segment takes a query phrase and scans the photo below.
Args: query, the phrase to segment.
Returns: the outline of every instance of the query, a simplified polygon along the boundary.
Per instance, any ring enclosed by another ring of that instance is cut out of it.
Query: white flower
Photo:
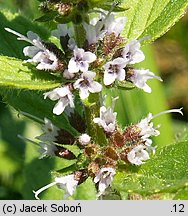
[[[121,33],[124,28],[126,21],[126,17],[122,17],[114,18],[116,17],[112,14],[107,14],[107,16],[104,23],[105,27],[105,29],[107,32],[107,34],[115,33],[116,37],[119,36],[120,32]]]
[[[36,68],[40,70],[51,70],[53,71],[58,69],[58,59],[55,54],[47,49],[43,44],[39,36],[31,31],[27,32],[27,37],[24,36],[19,33],[8,28],[5,28],[5,30],[14,34],[18,36],[17,40],[22,40],[30,43],[34,46],[28,46],[23,49],[23,52],[25,56],[30,56],[28,57],[32,58],[26,61],[29,62],[38,63],[38,64]]]
[[[61,177],[56,177],[54,182],[51,183],[47,185],[36,191],[33,191],[35,195],[35,198],[38,199],[39,199],[38,195],[45,190],[55,185],[56,185],[62,189],[65,189],[65,198],[69,198],[67,197],[72,196],[75,191],[76,188],[78,184],[78,181],[74,179],[74,174],[70,174],[72,175],[69,175]]]
[[[98,173],[94,179],[94,183],[98,183],[99,181],[99,187],[98,185],[99,192],[98,196],[102,195],[102,193],[103,195],[107,187],[108,188],[110,186],[113,180],[114,175],[116,174],[115,169],[108,167],[110,168],[102,168]]]
[[[98,40],[102,40],[106,34],[111,35],[109,34],[115,33],[116,36],[119,36],[123,29],[126,21],[126,19],[125,17],[121,17],[115,18],[114,14],[110,14],[112,13],[110,12],[106,14],[105,13],[104,11],[101,11],[100,17],[92,19],[90,22],[90,24],[85,23],[83,24],[86,34],[86,38],[88,42],[89,45],[97,43]]]
[[[42,135],[35,137],[39,140],[43,142],[39,142],[40,149],[39,150],[39,151],[41,155],[39,158],[40,159],[47,156],[55,156],[55,151],[59,150],[55,147],[57,146],[52,143],[56,141],[56,137],[58,136],[58,132],[60,129],[52,124],[52,123],[49,119],[45,118],[44,121],[44,125],[43,129],[44,133]]]
[[[56,151],[58,150],[56,146],[52,143],[48,143],[40,142],[39,145],[40,146],[39,153],[41,154],[39,158],[40,159],[41,159],[48,156],[55,156],[55,151]]]
[[[52,31],[52,35],[58,38],[67,36],[67,34],[70,38],[74,37],[75,34],[73,26],[70,26],[70,27],[66,24],[58,24],[57,27],[57,29]]]
[[[68,71],[71,73],[76,73],[80,71],[84,72],[88,71],[89,65],[89,63],[91,63],[95,61],[96,59],[96,55],[88,51],[86,52],[85,53],[84,49],[78,48],[77,47],[73,50],[74,54],[74,57],[71,58],[68,65]]]
[[[146,146],[142,145],[139,145],[135,147],[127,154],[127,158],[129,162],[136,165],[140,165],[144,163],[143,161],[145,161],[149,159],[150,157],[149,158],[149,154],[146,150]]]
[[[133,72],[134,72],[132,76],[128,78],[130,79],[129,80],[133,82],[133,83],[136,87],[144,90],[145,92],[150,93],[151,93],[152,90],[151,89],[147,84],[147,80],[155,78],[156,79],[160,81],[162,81],[162,79],[161,78],[157,76],[153,73],[148,70],[138,70],[134,69]]]
[[[74,86],[75,89],[79,89],[80,91],[80,97],[81,99],[85,99],[89,96],[89,92],[94,93],[100,92],[102,89],[102,85],[99,83],[93,80],[96,75],[96,73],[91,71],[86,71],[88,72],[83,72],[80,79],[79,79],[75,82],[73,86]]]
[[[110,133],[114,131],[116,127],[116,119],[117,113],[112,111],[114,110],[113,109],[109,107],[108,108],[107,110],[105,106],[101,106],[103,107],[100,107],[100,117],[96,118],[93,119],[94,123],[96,123],[100,126],[104,128],[103,129],[107,132],[111,132]]]
[[[108,62],[103,66],[105,70],[104,73],[104,83],[105,85],[109,85],[113,83],[116,79],[120,81],[123,81],[125,78],[125,72],[124,67],[125,69],[126,64],[125,60],[122,58],[117,58],[112,61]]]
[[[56,141],[56,137],[58,136],[58,132],[60,129],[54,125],[53,124],[49,119],[45,118],[44,121],[44,125],[43,129],[44,133],[42,135],[35,137],[41,141],[46,142],[52,142]]]
[[[60,87],[53,90],[49,92],[45,93],[44,94],[44,98],[45,100],[48,96],[51,100],[56,101],[54,100],[59,100],[57,104],[55,106],[53,110],[53,113],[57,115],[60,115],[64,110],[66,106],[70,105],[71,108],[75,107],[74,106],[74,101],[73,103],[74,97],[69,88],[69,86],[63,86],[65,87]]]
[[[88,24],[84,22],[83,25],[84,28],[86,33],[86,38],[88,42],[89,45],[94,44],[95,44],[99,41],[97,40],[102,40],[105,35],[106,32],[107,31],[102,29],[103,25],[103,24],[102,20],[96,20],[95,18],[90,21],[90,24]]]
[[[125,46],[122,51],[122,55],[125,60],[126,60],[128,64],[133,64],[138,63],[144,60],[145,58],[144,54],[140,49],[141,46],[139,41],[138,40],[134,40],[132,41]]]
[[[25,47],[23,51],[25,56],[28,56],[32,58],[32,59],[27,60],[27,62],[39,63],[38,64],[36,67],[38,70],[51,70],[53,71],[58,69],[58,60],[56,56],[53,52],[51,52],[45,48],[44,50],[40,51],[38,49],[38,53],[36,55],[33,53],[32,46],[27,46],[29,47]]]
[[[136,126],[141,130],[139,135],[140,135],[143,141],[145,141],[145,145],[147,146],[151,146],[152,142],[152,140],[148,138],[152,136],[157,136],[161,133],[156,129],[160,127],[160,125],[158,125],[155,129],[151,120],[153,120],[155,118],[164,114],[171,113],[179,113],[183,115],[182,111],[182,108],[178,109],[173,109],[164,111],[157,114],[153,116],[152,115],[150,112],[147,117],[141,120]]]
[[[75,40],[74,39],[75,31],[74,33],[74,29],[71,25],[70,27],[66,24],[58,24],[57,27],[57,29],[52,31],[52,35],[60,39],[62,38],[60,37],[64,37],[68,36],[69,37],[67,47],[68,45],[69,49],[73,50],[75,48],[76,44]]]
[[[148,138],[152,136],[157,136],[161,133],[153,127],[153,122],[151,122],[152,118],[152,114],[150,112],[147,117],[141,120],[137,125],[141,130],[140,135],[144,141],[145,140],[146,140],[149,142],[146,142],[149,144],[150,141],[149,141],[147,140]]]
[[[46,143],[44,142],[40,142],[38,143],[34,141],[24,137],[20,135],[18,135],[19,138],[23,140],[31,143],[37,146],[38,147],[40,147],[38,151],[41,155],[40,154],[39,159],[41,159],[48,156],[55,156],[55,152],[58,150],[56,146],[57,145],[55,145],[51,142]]]
[[[78,184],[78,180],[75,180],[74,175],[75,174],[70,174],[72,175],[69,175],[61,177],[56,177],[55,180],[57,184],[60,188],[65,189],[66,195],[65,193],[65,197],[72,196],[75,191]]]
[[[79,141],[82,145],[86,145],[90,143],[91,137],[87,134],[81,134],[83,135],[79,136]]]

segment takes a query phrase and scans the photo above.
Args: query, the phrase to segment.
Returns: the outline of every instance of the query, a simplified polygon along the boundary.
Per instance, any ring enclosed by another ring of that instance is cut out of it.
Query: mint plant
[[[158,149],[152,140],[152,136],[160,136],[159,125],[154,125],[152,121],[158,116],[174,112],[182,114],[182,108],[167,110],[157,114],[150,113],[137,123],[133,123],[123,128],[118,124],[117,118],[118,112],[115,111],[115,104],[118,99],[118,94],[111,98],[111,103],[107,104],[106,96],[110,94],[111,89],[122,89],[127,92],[137,88],[142,90],[144,94],[151,93],[152,89],[146,82],[150,79],[163,80],[148,69],[139,68],[137,64],[145,60],[145,56],[140,46],[149,43],[166,32],[183,14],[188,4],[186,0],[178,2],[163,0],[149,2],[145,1],[115,1],[77,0],[69,2],[63,0],[51,1],[41,1],[39,7],[43,15],[34,21],[42,23],[33,31],[28,31],[20,34],[19,29],[8,25],[4,26],[3,33],[15,41],[12,36],[16,36],[20,44],[24,41],[28,44],[23,48],[23,59],[14,58],[5,56],[0,56],[1,73],[1,94],[7,102],[22,114],[41,124],[43,133],[30,140],[25,137],[18,136],[22,139],[28,141],[38,147],[40,161],[44,160],[53,161],[54,167],[50,170],[53,180],[47,184],[40,183],[41,187],[32,188],[34,198],[39,199],[45,190],[48,199],[107,199],[117,197],[121,199],[129,199],[132,195],[137,194],[142,198],[156,194],[160,194],[160,199],[165,199],[164,193],[175,193],[185,187],[187,183],[187,159],[186,155],[187,149],[186,143],[182,142]],[[49,36],[43,39],[38,32],[38,28]],[[51,187],[55,188],[55,193],[48,193]],[[37,174],[39,180],[42,173]]]

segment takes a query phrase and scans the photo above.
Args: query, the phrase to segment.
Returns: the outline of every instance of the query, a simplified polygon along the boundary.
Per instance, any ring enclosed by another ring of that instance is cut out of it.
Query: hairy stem
[[[99,99],[99,92],[98,94],[94,94],[89,98],[90,100],[90,105],[86,105],[85,108],[85,112],[87,128],[87,132],[93,139],[95,143],[100,145],[102,146],[107,144],[107,141],[106,136],[103,129],[98,126],[98,125],[93,122],[93,120],[95,117],[99,117],[100,104]]]

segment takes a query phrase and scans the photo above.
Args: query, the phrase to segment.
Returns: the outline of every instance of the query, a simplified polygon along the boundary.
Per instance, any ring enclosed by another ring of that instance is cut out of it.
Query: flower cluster
[[[92,20],[88,23],[83,23],[86,34],[85,48],[78,47],[75,40],[75,33],[73,27],[69,24],[59,24],[56,30],[52,30],[52,35],[58,38],[61,43],[61,49],[50,43],[43,42],[38,35],[32,32],[28,32],[26,37],[8,28],[6,30],[18,36],[18,40],[25,40],[33,45],[25,47],[23,51],[25,56],[29,56],[31,59],[27,60],[27,62],[32,62],[37,64],[36,68],[40,70],[44,70],[60,72],[66,81],[67,84],[44,94],[44,98],[49,98],[52,100],[58,100],[58,101],[53,110],[54,114],[59,115],[63,112],[67,106],[74,107],[74,91],[78,90],[81,99],[84,100],[88,98],[91,93],[97,93],[101,92],[103,87],[113,87],[117,81],[126,82],[131,82],[138,88],[142,89],[146,92],[150,93],[151,89],[146,83],[148,79],[154,78],[161,81],[160,77],[156,76],[148,70],[140,69],[135,69],[132,67],[135,63],[139,63],[145,59],[144,53],[140,49],[141,45],[138,40],[133,40],[127,43],[127,40],[120,35],[126,23],[126,18],[124,17],[115,18],[114,14],[110,13],[106,14],[102,12],[99,17]],[[101,79],[104,82],[100,83]]]
[[[59,24],[56,29],[52,31],[52,35],[60,40],[61,48],[52,43],[42,41],[38,35],[32,32],[27,32],[27,37],[8,28],[6,30],[18,36],[18,40],[24,40],[32,45],[24,48],[23,53],[30,58],[26,62],[34,63],[37,69],[52,73],[57,73],[63,80],[62,85],[48,92],[44,93],[44,99],[48,98],[53,101],[57,101],[53,109],[54,115],[59,115],[65,112],[69,113],[68,118],[70,122],[78,132],[77,137],[64,129],[56,127],[50,120],[45,119],[43,129],[44,133],[36,138],[39,145],[40,158],[49,156],[53,157],[56,156],[68,160],[77,159],[76,169],[66,175],[60,174],[56,176],[53,182],[34,192],[37,199],[40,193],[50,187],[56,185],[65,190],[65,198],[73,195],[77,186],[85,181],[88,177],[92,178],[98,189],[98,197],[105,194],[106,189],[111,185],[120,161],[125,164],[140,165],[150,158],[150,152],[155,153],[155,147],[153,146],[151,137],[159,135],[158,127],[154,127],[152,120],[159,115],[172,112],[178,112],[182,114],[181,109],[170,110],[154,116],[150,113],[138,123],[128,126],[121,130],[117,124],[116,118],[117,114],[114,110],[116,98],[112,99],[112,106],[107,106],[102,102],[94,101],[94,105],[100,110],[95,110],[89,101],[90,94],[101,95],[102,90],[118,87],[119,83],[131,83],[136,87],[150,94],[151,90],[146,81],[152,78],[162,81],[162,79],[149,70],[134,68],[134,64],[142,62],[145,58],[144,54],[141,50],[141,45],[139,40],[130,40],[120,36],[126,23],[126,18],[122,17],[116,18],[114,14],[110,12],[101,11],[98,17],[91,20],[87,23],[83,21],[82,26],[85,31],[85,38],[84,45],[81,47],[77,44],[75,32],[72,23],[64,24]],[[85,124],[87,116],[78,114],[74,109],[78,95],[83,109],[90,109],[95,111],[89,117],[95,130],[89,130],[89,123]],[[98,143],[94,133],[97,131],[102,131],[104,144]],[[77,147],[77,153],[74,152],[71,147]],[[71,113],[70,108],[73,110]]]
[[[113,108],[102,106],[100,117],[94,119],[93,121],[101,127],[102,127],[106,134],[107,138],[109,138],[109,144],[102,147],[96,144],[88,134],[82,134],[76,138],[72,137],[69,133],[65,135],[69,136],[69,143],[64,136],[64,130],[60,129],[53,125],[51,121],[45,118],[43,129],[44,133],[36,138],[40,141],[39,146],[40,158],[48,156],[57,156],[66,159],[71,160],[77,157],[65,147],[69,144],[80,146],[78,147],[84,150],[85,163],[88,165],[83,169],[77,167],[78,170],[68,175],[55,177],[55,181],[35,192],[35,196],[38,200],[38,195],[43,191],[52,186],[56,185],[65,190],[65,194],[64,198],[67,198],[73,195],[77,186],[86,180],[89,176],[93,178],[94,183],[98,184],[98,197],[105,194],[106,189],[111,185],[114,176],[118,167],[118,162],[121,161],[127,164],[140,165],[150,158],[150,153],[155,153],[155,148],[152,144],[151,136],[157,136],[161,133],[157,130],[160,126],[154,127],[152,120],[158,116],[168,113],[177,112],[182,114],[181,109],[174,109],[165,111],[153,116],[150,112],[147,117],[141,120],[139,123],[126,127],[123,131],[117,127],[116,117],[116,113],[113,112]],[[117,99],[113,100],[113,105]],[[76,158],[79,160],[79,156]]]

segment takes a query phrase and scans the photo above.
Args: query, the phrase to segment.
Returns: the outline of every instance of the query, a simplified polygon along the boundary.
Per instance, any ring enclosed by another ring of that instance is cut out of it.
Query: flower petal
[[[116,80],[117,76],[117,74],[115,73],[111,73],[105,72],[104,75],[104,84],[106,85],[110,85]]]
[[[62,113],[63,113],[63,112],[65,108],[68,104],[68,100],[61,100],[63,99],[59,100],[57,104],[54,106],[53,111],[54,114],[59,115]]]

